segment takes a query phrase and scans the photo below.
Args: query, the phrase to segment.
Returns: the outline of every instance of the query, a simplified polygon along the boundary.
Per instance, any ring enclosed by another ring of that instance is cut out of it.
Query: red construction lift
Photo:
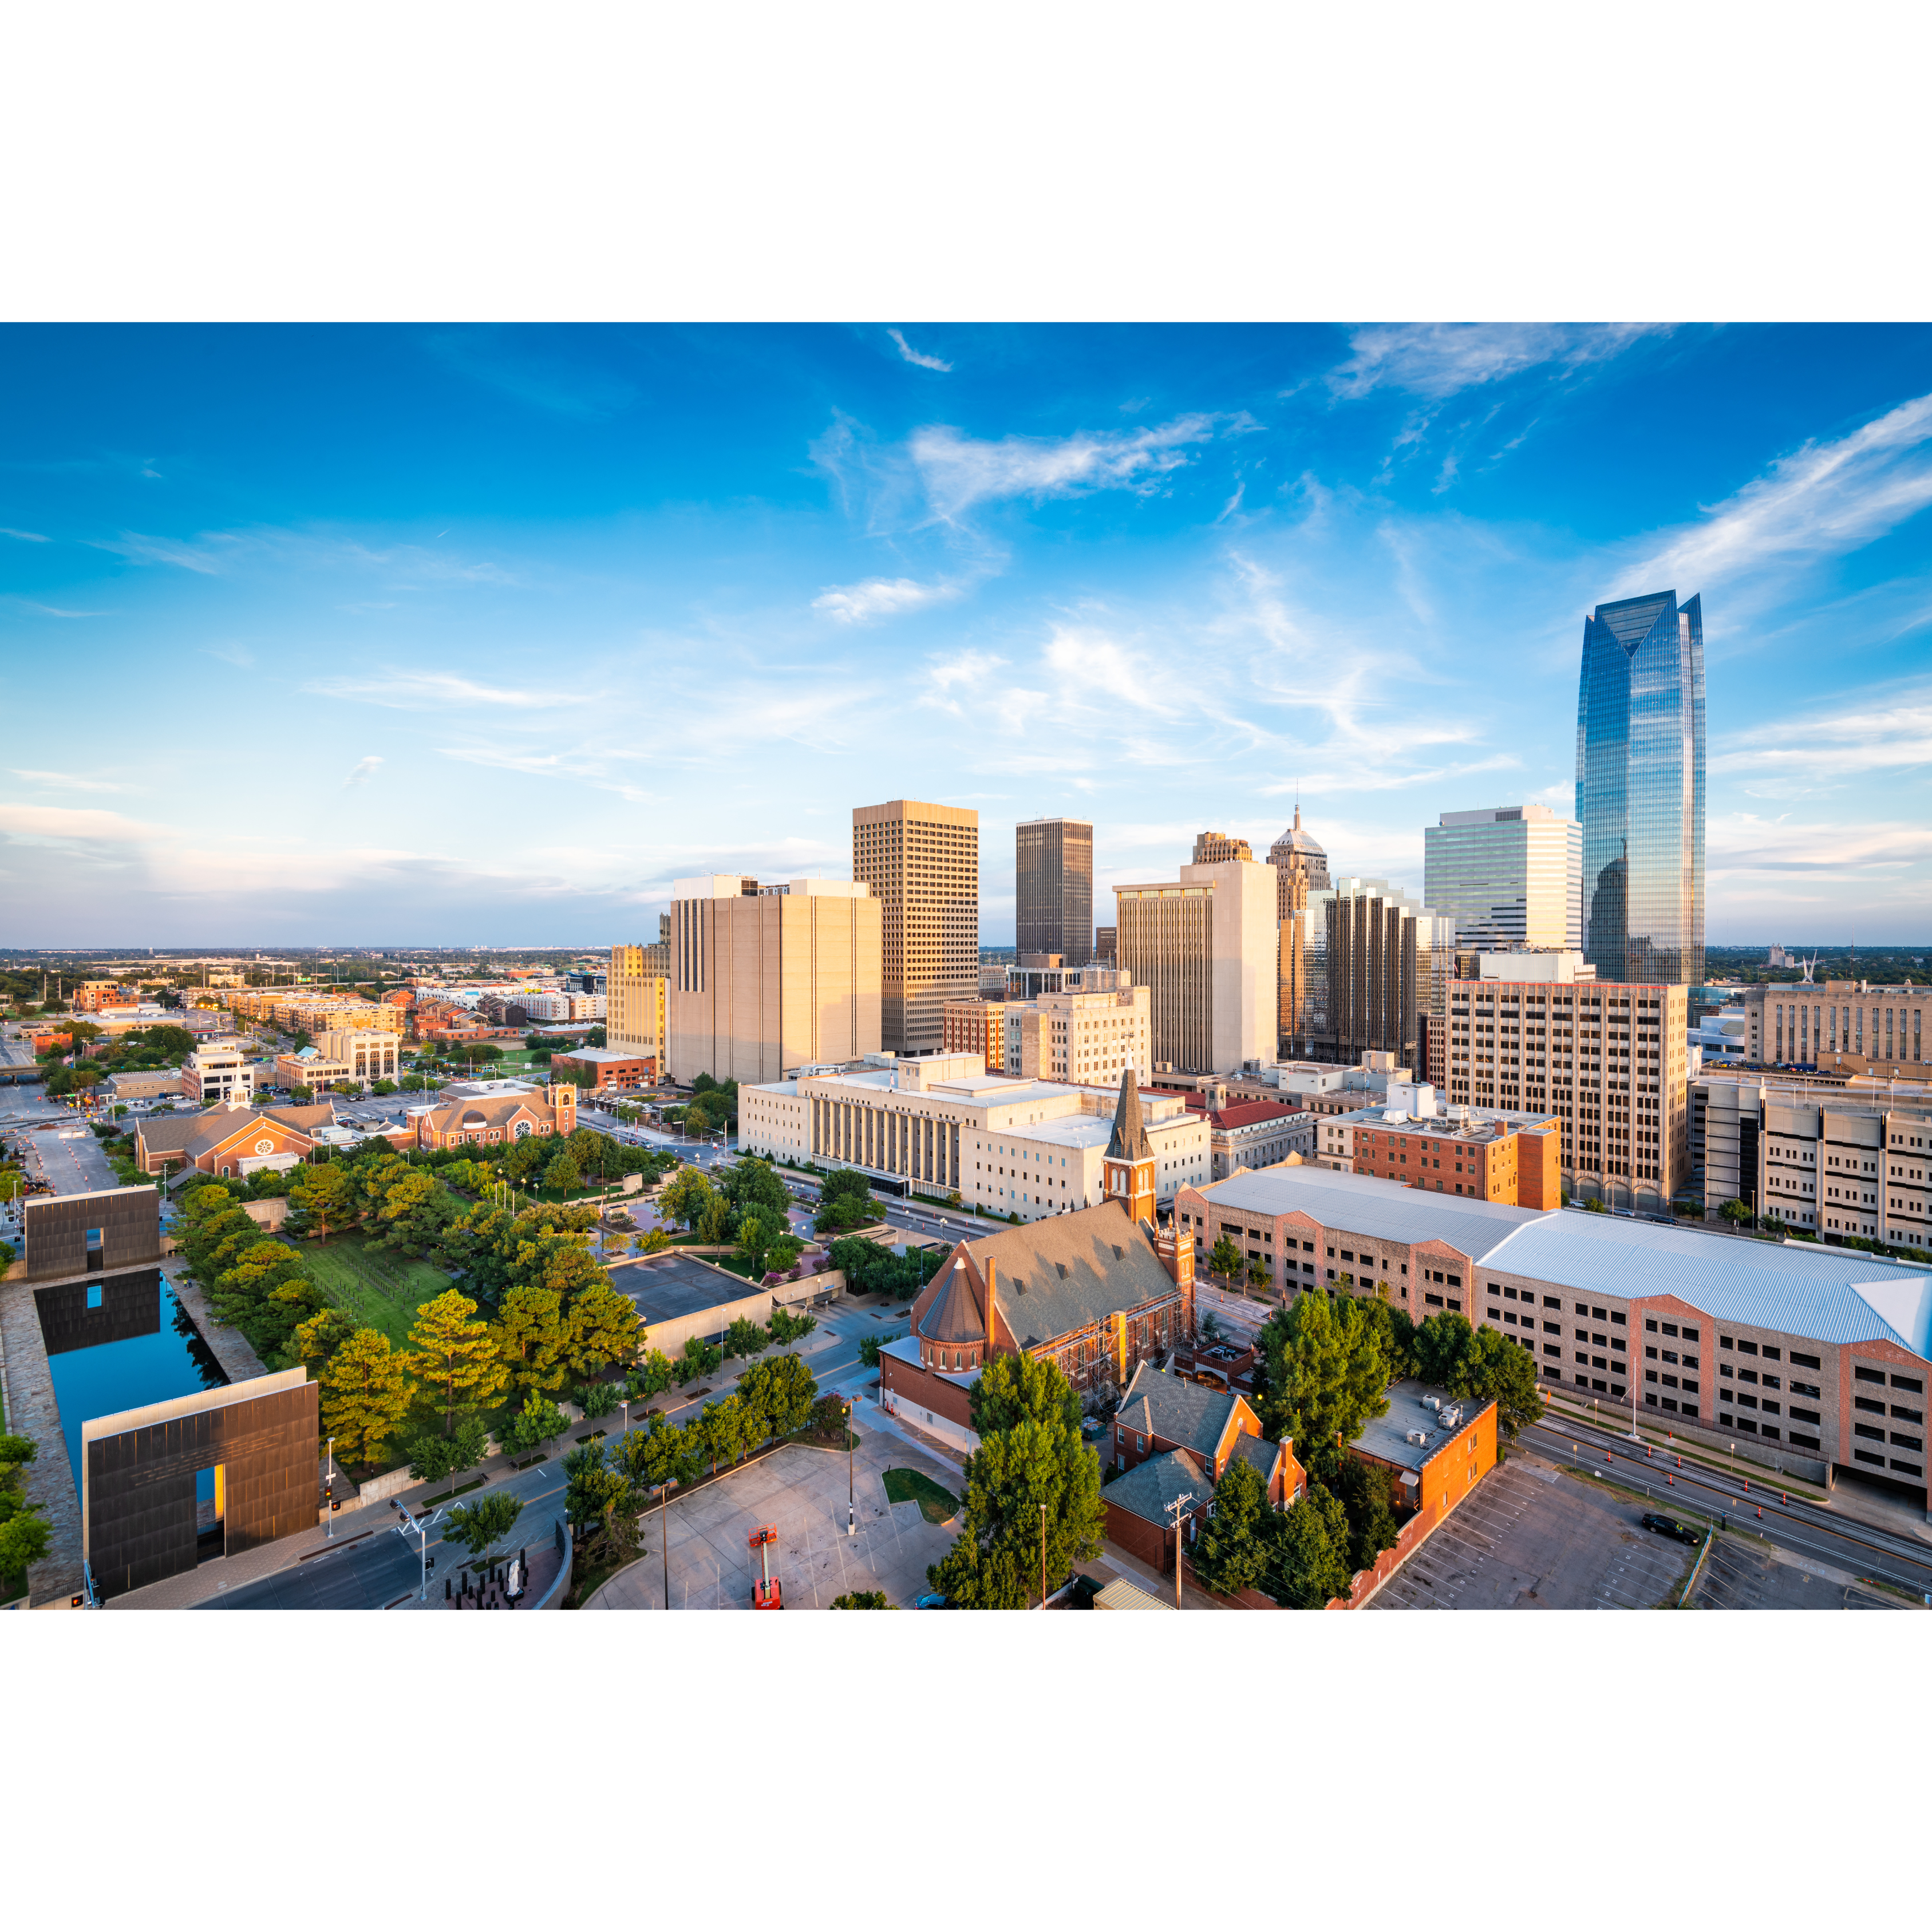
[[[748,1546],[759,1552],[762,1576],[753,1581],[753,1608],[758,1610],[783,1610],[782,1584],[770,1575],[770,1550],[779,1540],[776,1526],[761,1526],[748,1534]]]

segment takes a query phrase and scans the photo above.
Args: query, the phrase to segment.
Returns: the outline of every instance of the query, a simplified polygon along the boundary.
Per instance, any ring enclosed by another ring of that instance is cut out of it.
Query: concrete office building
[[[1410,1067],[1426,1066],[1430,1016],[1440,1006],[1440,989],[1454,970],[1454,924],[1384,880],[1346,878],[1307,893],[1306,904],[1285,922],[1298,930],[1282,934],[1282,949],[1296,948],[1305,990],[1292,1016],[1295,1027],[1283,1049],[1285,1057],[1354,1064],[1370,1052],[1389,1052]]]
[[[1091,960],[1093,949],[1093,827],[1091,823],[1064,818],[1022,822],[1016,826],[1016,942],[1019,954],[1057,955],[1067,965],[1083,966]]]
[[[686,1084],[700,1073],[744,1083],[773,1080],[800,1064],[844,1060],[880,1050],[882,910],[865,883],[807,878],[765,886],[743,875],[710,875],[676,881],[673,914],[674,970],[668,999],[668,1067],[671,1078]]]
[[[853,810],[853,878],[868,886],[882,912],[883,973],[880,1020],[882,1046],[896,1054],[934,1052],[941,1049],[945,1000],[973,998],[979,980],[979,860],[977,812],[904,799]]]
[[[802,1068],[796,1078],[740,1090],[740,1143],[745,1151],[782,1159],[865,1168],[880,1192],[944,1198],[956,1191],[965,1203],[1030,1221],[1097,1204],[1105,1198],[1105,1156],[1119,1099],[1108,1088],[1063,1085],[988,1072],[974,1055],[894,1057],[880,1053],[859,1068]],[[1150,1159],[1148,1180],[1155,1201],[1166,1203],[1186,1180],[1204,1180],[1209,1174],[1209,1127],[1176,1096],[1136,1090]]]
[[[1124,1068],[1145,1069],[1150,1059],[1150,1003],[1147,988],[1117,983],[1102,991],[1043,993],[1035,999],[992,1002],[948,1002],[944,1010],[944,1036],[947,1053],[978,1052],[988,1070],[1024,1078],[1085,1085],[1116,1084]],[[1108,980],[1124,982],[1129,976],[1108,972]]]
[[[1673,590],[1601,604],[1586,620],[1580,680],[1576,772],[1576,815],[1582,826],[1583,951],[1602,979],[1619,982],[1694,986],[1704,981],[1704,900],[1706,833],[1705,688],[1700,596],[1679,605]]]
[[[1698,1230],[1569,1212],[1542,1213],[1405,1188],[1388,1180],[1286,1166],[1183,1193],[1176,1215],[1204,1253],[1225,1233],[1286,1285],[1382,1292],[1418,1321],[1442,1311],[1494,1328],[1536,1357],[1544,1379],[1580,1396],[1625,1403],[1679,1431],[1702,1431],[1712,1448],[1811,1458],[1823,1483],[1843,1471],[1895,1485],[1924,1506],[1924,1388],[1932,1359],[1932,1274],[1864,1254],[1804,1244],[1718,1242]]]
[[[1582,949],[1582,826],[1532,802],[1518,806],[1443,813],[1436,825],[1424,828],[1424,898],[1432,910],[1453,920],[1459,946]]]
[[[1094,960],[1096,964],[1113,964],[1118,963],[1118,926],[1111,925],[1095,927]]]
[[[1690,1137],[1694,1172],[1701,1175],[1706,1219],[1716,1219],[1724,1203],[1734,1201],[1834,1246],[1856,1237],[1918,1250],[1932,1250],[1932,1088],[1922,1083],[1848,1085],[1708,1071],[1690,1084]]]
[[[1575,976],[1582,964],[1571,953],[1483,955],[1481,979],[1452,982],[1448,991],[1448,1098],[1452,1105],[1551,1114],[1562,1121],[1563,1180],[1576,1197],[1650,1213],[1665,1213],[1690,1174],[1684,987],[1609,982]]]
[[[1228,1072],[1273,1061],[1276,1052],[1279,934],[1276,911],[1278,883],[1273,868],[1238,859],[1217,864],[1184,866],[1177,881],[1118,886],[1118,966],[1150,994],[1154,1064],[1188,1072]]]
[[[1736,994],[1746,1022],[1743,1057],[1754,1063],[1813,1068],[1819,1072],[1880,1078],[1923,1078],[1928,1074],[1926,1017],[1932,1003],[1932,988],[1917,985],[1876,985],[1864,981],[1839,980],[1825,982],[1748,986]]]
[[[1252,861],[1252,852],[1248,841],[1211,831],[1203,831],[1196,836],[1190,861],[1196,866]]]
[[[254,1091],[254,1065],[237,1042],[225,1041],[202,1045],[184,1060],[176,1085],[184,1098],[200,1104],[230,1099],[248,1102]]]
[[[613,946],[605,983],[607,1046],[650,1063],[652,1078],[662,1074],[668,1028],[669,962],[668,940],[660,962],[658,947],[627,945]]]

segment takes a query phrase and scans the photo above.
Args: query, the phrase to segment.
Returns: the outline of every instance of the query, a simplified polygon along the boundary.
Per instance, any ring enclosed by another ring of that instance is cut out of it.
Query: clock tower
[[[1132,1221],[1154,1225],[1156,1220],[1155,1160],[1142,1121],[1135,1070],[1131,1066],[1124,1068],[1112,1133],[1104,1156],[1105,1198],[1120,1205]]]

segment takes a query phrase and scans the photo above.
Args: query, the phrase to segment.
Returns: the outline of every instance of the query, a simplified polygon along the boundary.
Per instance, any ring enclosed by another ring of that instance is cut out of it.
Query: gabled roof
[[[1167,1506],[1186,1493],[1194,1499],[1186,1513],[1190,1516],[1210,1501],[1215,1486],[1199,1461],[1184,1450],[1173,1450],[1150,1457],[1104,1486],[1102,1502],[1165,1528],[1171,1528],[1176,1518],[1167,1513]]]
[[[1016,1346],[1029,1348],[1087,1327],[1105,1317],[1175,1294],[1176,1286],[1142,1232],[1115,1201],[1020,1226],[965,1244],[967,1252],[983,1277],[987,1261],[994,1263],[996,1311]]]
[[[1219,1393],[1162,1372],[1142,1360],[1121,1398],[1118,1414],[1124,1425],[1172,1442],[1204,1457],[1211,1456],[1221,1441],[1237,1400],[1230,1394]]]
[[[535,1119],[554,1118],[554,1108],[539,1094],[532,1092],[507,1096],[466,1097],[434,1108],[428,1116],[432,1131],[442,1132],[480,1126],[500,1126],[514,1120],[519,1114],[527,1114]]]
[[[1280,1444],[1242,1432],[1237,1438],[1232,1447],[1233,1456],[1251,1464],[1266,1482],[1270,1477],[1282,1452]]]

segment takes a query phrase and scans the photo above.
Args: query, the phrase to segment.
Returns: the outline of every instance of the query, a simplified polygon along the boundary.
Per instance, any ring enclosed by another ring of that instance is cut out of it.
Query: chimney
[[[986,1332],[982,1361],[989,1364],[994,1352],[996,1327],[995,1322],[996,1299],[996,1263],[989,1257],[985,1263],[984,1276],[986,1293]]]

